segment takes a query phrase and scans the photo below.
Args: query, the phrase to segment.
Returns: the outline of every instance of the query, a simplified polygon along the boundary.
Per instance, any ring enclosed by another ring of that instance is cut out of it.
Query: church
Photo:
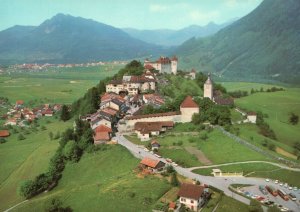
[[[206,98],[208,98],[217,104],[222,105],[227,105],[229,106],[234,104],[234,99],[231,97],[224,97],[220,91],[216,90],[214,90],[213,83],[210,73],[209,72],[206,82],[204,83],[204,87],[203,89],[204,93],[203,97]]]

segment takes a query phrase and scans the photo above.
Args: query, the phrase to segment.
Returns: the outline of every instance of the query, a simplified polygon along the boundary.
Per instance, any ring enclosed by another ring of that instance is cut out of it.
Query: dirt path
[[[202,164],[207,165],[211,165],[213,164],[205,155],[202,151],[194,147],[185,147],[186,150],[190,153],[196,156],[197,158]]]

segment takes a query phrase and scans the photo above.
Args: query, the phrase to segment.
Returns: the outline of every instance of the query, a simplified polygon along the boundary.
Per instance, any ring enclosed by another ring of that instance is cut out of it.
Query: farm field
[[[265,90],[272,87],[283,87],[279,85],[267,84],[258,83],[244,82],[216,82],[219,83],[227,89],[227,91],[235,91],[239,90],[244,91],[248,91],[250,94],[251,89],[253,88],[255,90],[260,90],[262,87]]]
[[[47,71],[39,72],[30,72],[14,73],[4,75],[0,75],[0,84],[1,96],[9,98],[10,102],[14,103],[16,100],[21,99],[27,103],[30,101],[36,102],[38,101],[48,103],[65,103],[70,104],[75,100],[83,96],[86,90],[96,85],[99,81],[116,73],[123,66],[115,66],[111,67],[101,66],[99,67],[88,67],[84,68],[80,67],[70,68],[51,69]]]
[[[85,154],[78,163],[68,163],[63,173],[63,176],[56,188],[46,194],[42,194],[36,197],[15,209],[14,211],[43,211],[46,203],[55,197],[61,199],[66,206],[70,206],[75,211],[95,211],[100,208],[103,211],[134,211],[150,211],[156,203],[171,187],[166,179],[160,179],[154,176],[138,177],[134,169],[138,166],[139,160],[135,159],[127,150],[117,144],[116,146],[108,146],[106,150],[99,151],[95,153]],[[116,203],[116,198],[118,202]]]
[[[39,174],[47,170],[50,159],[58,147],[58,140],[50,140],[49,136],[49,132],[53,132],[55,136],[55,133],[64,131],[67,127],[72,127],[72,121],[65,122],[61,122],[53,118],[45,118],[39,121],[40,126],[45,126],[47,130],[41,130],[39,126],[39,131],[24,130],[17,129],[21,132],[15,133],[11,131],[12,135],[6,139],[6,143],[0,145],[0,159],[2,162],[0,168],[0,196],[6,198],[0,198],[0,209],[1,211],[21,201],[22,199],[17,193],[17,189],[21,182],[26,179],[32,179]],[[18,140],[18,135],[21,133],[27,138],[24,140]],[[51,120],[51,123],[47,123],[46,119]],[[27,134],[28,131],[31,134]]]
[[[250,164],[240,164],[224,166],[217,167],[215,167],[220,169],[224,172],[242,172],[248,177],[253,177],[268,178],[281,181],[281,182],[285,182],[293,186],[297,186],[300,187],[300,183],[299,180],[300,176],[300,172],[291,171],[279,168],[270,164],[252,163],[248,163]],[[211,176],[212,168],[208,168],[206,169],[199,169],[192,171],[198,174]]]

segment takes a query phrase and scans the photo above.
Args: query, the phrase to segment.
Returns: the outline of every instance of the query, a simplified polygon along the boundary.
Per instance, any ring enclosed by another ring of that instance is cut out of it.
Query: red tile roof
[[[101,110],[102,111],[113,116],[117,114],[119,112],[116,110],[108,107]]]
[[[112,131],[112,129],[104,125],[101,125],[97,127],[93,130],[97,133],[98,132],[104,132],[111,133]]]
[[[24,103],[24,101],[22,100],[17,100],[16,103],[18,105],[23,105]]]
[[[199,107],[196,102],[195,103],[191,96],[187,96],[183,102],[181,103],[180,107],[183,108],[199,108]]]
[[[140,115],[136,115],[128,117],[125,118],[128,120],[133,120],[145,118],[159,117],[170,116],[179,115],[182,113],[178,112],[167,112],[165,113],[160,113],[152,114]]]
[[[152,168],[156,168],[160,161],[161,160],[150,159],[152,158],[145,157],[145,159],[144,157],[140,163],[141,164],[145,165]]]
[[[247,115],[249,115],[253,116],[257,115],[257,113],[252,111],[248,112]]]
[[[201,197],[202,193],[203,193],[204,187],[199,185],[189,184],[183,183],[185,184],[182,184],[178,193],[178,196],[192,199],[197,200]]]
[[[169,209],[175,209],[176,207],[176,203],[174,202],[170,202],[169,205]]]
[[[8,130],[0,130],[0,137],[8,137],[10,134]]]
[[[94,141],[99,141],[99,140],[103,141],[107,141],[110,140],[110,137],[108,132],[96,132],[95,136],[94,137]]]
[[[152,65],[148,64],[147,63],[144,67],[144,68],[149,70],[154,69]]]

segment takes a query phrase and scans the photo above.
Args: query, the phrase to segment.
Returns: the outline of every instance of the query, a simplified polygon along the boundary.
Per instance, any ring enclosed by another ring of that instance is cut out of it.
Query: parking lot
[[[300,211],[300,190],[298,189],[295,191],[285,187],[284,185],[280,186],[279,183],[275,183],[274,181],[269,181],[271,182],[267,182],[262,186],[270,185],[276,189],[280,189],[287,193],[287,194],[292,193],[297,197],[297,198],[296,202],[290,199],[287,201],[285,200],[281,197],[279,195],[275,197],[267,191],[267,195],[263,194],[260,190],[258,185],[251,186],[247,187],[243,187],[238,189],[239,193],[241,193],[251,198],[260,200],[263,203],[271,203],[270,205],[274,204],[274,205],[278,206],[281,210],[282,211]]]

